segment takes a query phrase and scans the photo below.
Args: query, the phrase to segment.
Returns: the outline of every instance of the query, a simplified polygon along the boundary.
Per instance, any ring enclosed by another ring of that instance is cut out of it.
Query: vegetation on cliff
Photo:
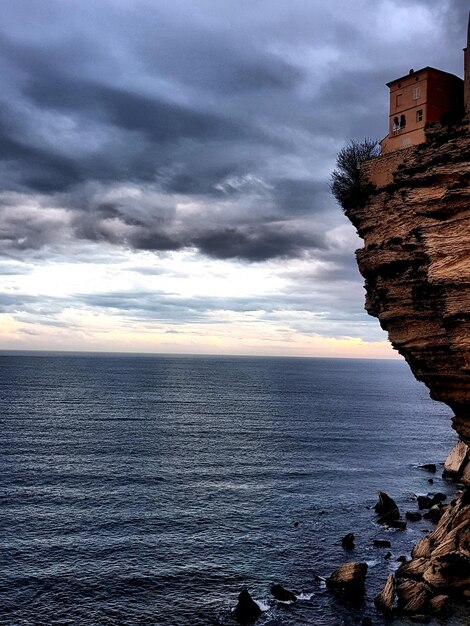
[[[342,148],[338,154],[336,162],[336,167],[331,176],[330,188],[334,196],[340,205],[346,210],[360,201],[364,194],[364,189],[361,185],[361,181],[360,172],[362,164],[366,161],[380,154],[380,149],[378,141],[366,138],[362,141],[350,141],[346,146]]]

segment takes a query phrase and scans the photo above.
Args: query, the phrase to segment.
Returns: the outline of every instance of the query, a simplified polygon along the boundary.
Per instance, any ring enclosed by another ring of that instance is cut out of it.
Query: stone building
[[[470,111],[470,51],[469,47],[470,33],[470,15],[469,18],[467,40],[467,46],[464,50],[464,81],[455,75],[430,67],[426,67],[416,71],[412,70],[406,75],[387,83],[390,90],[389,134],[381,141],[381,150],[383,154],[388,153],[422,143],[426,141],[425,127],[447,118],[449,121],[462,114],[464,107],[468,115]]]
[[[446,115],[457,115],[463,109],[463,80],[454,75],[431,67],[426,67],[418,71],[410,70],[409,74],[387,83],[390,93],[389,133],[381,142],[382,153],[386,153],[425,142],[425,126],[439,121]]]

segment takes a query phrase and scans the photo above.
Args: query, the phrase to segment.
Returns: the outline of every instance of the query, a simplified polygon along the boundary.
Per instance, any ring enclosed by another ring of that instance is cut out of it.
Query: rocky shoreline
[[[387,615],[408,615],[418,621],[426,622],[429,615],[441,614],[447,607],[450,597],[466,602],[470,601],[470,490],[462,484],[462,489],[448,505],[443,504],[439,494],[435,494],[434,498],[424,496],[418,499],[419,509],[427,509],[429,519],[437,524],[435,529],[420,540],[414,547],[411,553],[411,559],[402,563],[393,576],[389,575],[384,587],[374,600],[378,609]],[[451,452],[444,466],[444,476],[450,477],[456,480],[461,480],[463,471],[468,465],[468,447],[460,441]]]
[[[414,506],[404,506],[402,512],[389,494],[380,491],[371,518],[378,527],[384,527],[384,537],[372,539],[371,546],[381,551],[382,566],[372,576],[366,561],[347,560],[326,577],[318,576],[318,580],[331,595],[333,599],[351,610],[351,623],[367,626],[377,623],[378,616],[371,608],[372,602],[385,621],[402,618],[419,623],[428,623],[436,617],[442,623],[453,616],[455,600],[462,606],[470,600],[468,590],[469,576],[468,565],[470,513],[469,491],[461,484],[462,470],[468,460],[469,449],[459,442],[448,456],[442,474],[447,495],[440,491],[430,492],[426,495],[417,495],[413,498]],[[270,607],[294,604],[302,595],[277,583],[271,585],[271,606],[257,603],[246,588],[242,588],[231,616],[240,624],[254,624]],[[401,544],[396,533],[426,519],[436,525],[412,548],[410,556],[391,554]],[[340,539],[345,555],[356,553],[356,533],[349,532]],[[419,465],[417,469],[429,472],[428,484],[433,485],[439,478],[436,464]],[[389,572],[382,590],[374,597],[371,593],[377,582],[377,576],[385,568]],[[455,485],[454,495],[448,495],[452,490],[450,485]],[[357,532],[357,541],[361,540],[360,528]]]

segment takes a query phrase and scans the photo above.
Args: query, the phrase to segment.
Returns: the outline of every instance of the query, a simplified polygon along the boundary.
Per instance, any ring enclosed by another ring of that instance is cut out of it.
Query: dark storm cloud
[[[247,2],[208,0],[198,3],[140,0],[131,3],[109,0],[94,3],[75,0],[13,0],[3,3],[0,27],[0,192],[17,192],[21,210],[12,210],[11,198],[0,210],[0,253],[15,255],[86,240],[150,251],[171,251],[194,246],[210,257],[260,262],[272,258],[301,257],[308,252],[326,250],[325,231],[332,223],[327,181],[337,151],[349,138],[380,137],[385,133],[387,100],[385,82],[412,66],[433,65],[459,73],[467,6],[461,1],[334,1],[322,5],[304,0]],[[131,187],[144,193],[129,193],[118,202],[105,199],[119,187]],[[400,17],[404,9],[416,15],[416,23]],[[309,227],[298,223],[299,217],[317,220]],[[181,215],[180,206],[192,205],[189,214]]]
[[[242,258],[251,261],[263,261],[271,258],[294,257],[301,257],[305,250],[325,247],[325,243],[320,236],[312,235],[279,223],[270,227],[263,224],[250,229],[244,228],[228,228],[217,231],[210,231],[194,239],[193,243],[205,254],[219,259]]]

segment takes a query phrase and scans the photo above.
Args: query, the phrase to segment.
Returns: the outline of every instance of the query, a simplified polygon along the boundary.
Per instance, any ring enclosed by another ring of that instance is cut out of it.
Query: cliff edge
[[[454,427],[463,441],[470,445],[470,208],[469,204],[470,156],[469,124],[464,123],[451,127],[435,126],[427,132],[427,143],[372,159],[363,164],[361,171],[361,185],[364,191],[362,201],[354,206],[347,207],[345,212],[364,241],[364,248],[357,252],[358,266],[365,279],[367,312],[378,318],[392,344],[407,361],[417,379],[427,384],[432,397],[449,405],[455,414]]]
[[[425,143],[370,159],[362,165],[360,175],[360,197],[351,205],[345,206],[345,212],[364,241],[364,247],[356,252],[359,268],[365,280],[367,312],[378,318],[395,349],[405,358],[416,378],[428,386],[432,398],[446,403],[454,411],[453,425],[461,440],[446,462],[445,471],[467,486],[447,508],[435,531],[421,541],[412,552],[412,560],[394,583],[400,601],[400,589],[415,599],[415,614],[439,594],[455,594],[470,599],[470,363],[470,208],[469,203],[470,157],[469,118],[453,126],[435,125],[427,130]]]

